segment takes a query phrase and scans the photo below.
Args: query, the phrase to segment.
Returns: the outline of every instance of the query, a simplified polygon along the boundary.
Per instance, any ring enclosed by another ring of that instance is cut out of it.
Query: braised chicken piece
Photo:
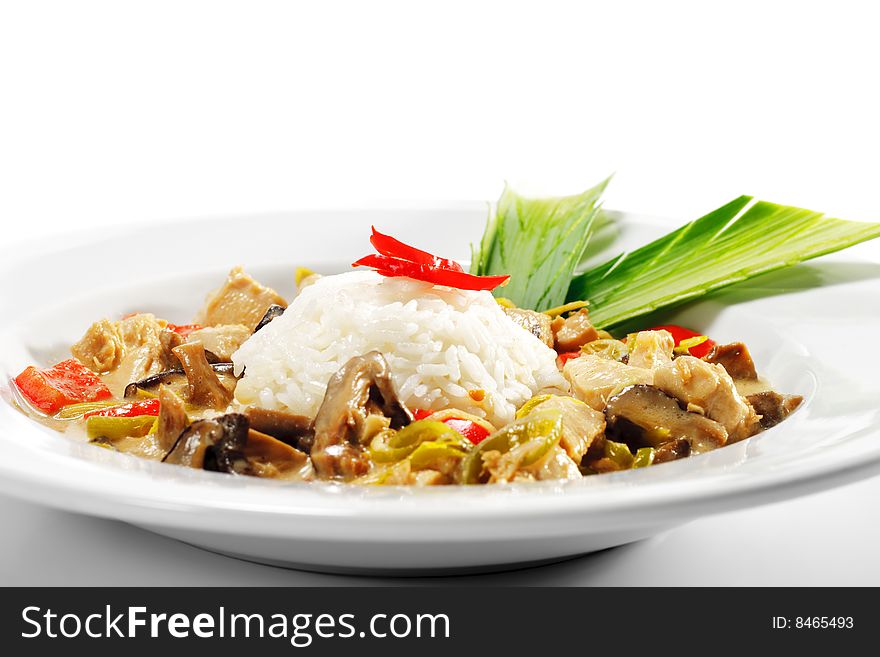
[[[685,404],[688,410],[700,413],[722,425],[727,432],[729,442],[735,442],[751,436],[760,429],[758,417],[751,405],[738,393],[731,377],[722,366],[709,363],[691,356],[681,356],[670,362],[654,370],[654,385],[664,392],[678,399]]]
[[[189,333],[186,338],[186,342],[198,342],[202,343],[206,351],[215,355],[219,362],[230,362],[232,355],[252,334],[252,330],[241,324],[210,326]]]
[[[663,330],[639,331],[628,343],[628,364],[635,367],[653,369],[672,361],[674,344],[673,336],[667,331]]]
[[[558,317],[554,319],[551,325],[557,351],[561,353],[577,351],[585,344],[598,338],[599,334],[590,321],[587,309],[583,308],[566,318]]]
[[[153,314],[141,313],[117,321],[101,320],[92,325],[81,340],[71,347],[71,353],[91,370],[104,374],[118,371],[112,382],[120,381],[123,385],[129,381],[140,379],[178,366],[177,358],[172,353],[172,349],[183,342],[183,337],[169,330],[167,322],[157,319]]]
[[[195,322],[203,326],[242,325],[253,331],[271,305],[287,306],[286,300],[273,290],[260,284],[239,267],[232,269],[222,287],[210,295],[201,311],[196,315]]]
[[[602,412],[610,398],[629,386],[640,384],[653,384],[654,372],[648,369],[636,367],[603,357],[591,354],[586,354],[568,361],[563,368],[563,375],[570,381],[573,395],[598,412]]]

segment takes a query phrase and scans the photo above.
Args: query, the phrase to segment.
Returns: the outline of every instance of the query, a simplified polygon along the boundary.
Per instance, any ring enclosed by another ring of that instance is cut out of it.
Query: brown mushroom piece
[[[281,479],[302,479],[309,473],[309,457],[303,452],[271,436],[251,428],[248,432],[245,444],[241,450],[246,462],[236,461],[240,468],[234,473],[266,478]]]
[[[733,379],[748,380],[754,380],[758,378],[754,362],[746,345],[742,341],[723,345],[715,345],[703,359],[707,362],[721,365]]]
[[[158,373],[137,381],[129,383],[124,390],[124,398],[136,398],[139,390],[149,391],[163,387],[168,386],[181,391],[189,385],[184,369],[175,368]],[[234,379],[234,365],[230,361],[220,363],[213,363],[209,366],[223,380]],[[208,359],[208,351],[205,358]]]
[[[250,421],[250,427],[254,430],[273,437],[278,440],[301,450],[306,453],[310,452],[314,437],[311,419],[305,416],[274,410],[258,408],[250,408],[245,413]]]
[[[692,453],[702,453],[726,444],[728,435],[723,426],[699,414],[683,410],[676,399],[650,385],[633,385],[610,399],[605,410],[607,425],[606,434],[609,438],[627,443],[631,448],[646,447],[659,447],[671,441],[683,439],[688,442]]]
[[[654,454],[653,464],[657,464],[685,458],[691,454],[691,446],[689,441],[683,438],[679,438],[665,443],[655,449]]]
[[[184,402],[167,386],[162,386],[159,392],[159,413],[156,426],[155,441],[158,446],[166,456],[173,448],[177,440],[188,424],[188,419]]]
[[[412,421],[412,414],[400,401],[392,383],[388,364],[380,352],[373,351],[352,358],[336,372],[330,380],[321,406],[314,420],[314,441],[311,451],[312,461],[318,475],[324,478],[338,478],[349,479],[368,473],[370,462],[364,451],[365,442],[383,428],[401,429]]]
[[[285,312],[285,307],[277,304],[272,304],[267,310],[254,329],[253,328],[253,333],[255,333],[264,327],[277,317],[281,316]]]
[[[228,414],[218,417],[194,422],[181,433],[173,447],[165,457],[162,462],[215,471],[235,473],[247,468],[247,461],[243,451],[248,435],[249,425],[246,416],[239,414]]]
[[[760,424],[762,429],[768,429],[778,424],[799,407],[803,400],[803,396],[795,395],[783,395],[772,390],[768,390],[745,397],[760,417]]]
[[[200,342],[184,343],[172,350],[180,361],[188,382],[188,401],[193,404],[218,410],[226,408],[232,399],[233,394],[231,390],[224,386],[212,368],[206,357],[204,346]]]

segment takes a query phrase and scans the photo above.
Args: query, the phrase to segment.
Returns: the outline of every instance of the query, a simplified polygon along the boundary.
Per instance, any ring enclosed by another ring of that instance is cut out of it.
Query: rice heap
[[[322,401],[328,381],[335,372],[351,358],[376,349],[387,359],[399,397],[409,408],[438,409],[453,407],[485,418],[499,426],[513,420],[516,409],[540,390],[567,387],[556,365],[556,353],[529,332],[510,320],[489,292],[452,289],[405,278],[389,278],[372,271],[357,271],[320,278],[301,292],[283,314],[249,338],[233,356],[236,374],[244,373],[234,392],[237,402],[314,417]],[[485,391],[483,401],[476,401],[468,391]]]

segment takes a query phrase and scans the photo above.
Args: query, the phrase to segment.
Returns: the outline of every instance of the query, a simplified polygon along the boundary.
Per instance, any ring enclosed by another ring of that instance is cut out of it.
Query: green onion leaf
[[[593,231],[595,219],[599,209],[598,201],[607,184],[606,180],[581,194],[564,197],[533,199],[523,197],[506,187],[499,200],[494,216],[490,216],[478,250],[473,251],[471,273],[478,275],[510,274],[511,279],[508,285],[496,289],[494,293],[511,301],[520,307],[540,311],[559,306],[564,303],[575,268],[582,258]]]
[[[849,247],[860,242],[880,236],[880,224],[848,221],[826,217],[818,212],[754,200],[748,196],[744,196],[636,250],[621,255],[574,278],[568,292],[567,300],[589,299],[590,319],[596,327],[610,327],[630,319],[701,296],[709,292],[754,276]]]

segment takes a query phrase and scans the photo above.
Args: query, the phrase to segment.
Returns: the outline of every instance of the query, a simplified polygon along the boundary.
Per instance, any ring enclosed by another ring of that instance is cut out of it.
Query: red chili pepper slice
[[[674,340],[675,346],[677,346],[683,341],[691,338],[703,336],[703,334],[678,325],[661,325],[647,330],[666,330],[671,334]],[[703,342],[690,348],[688,351],[690,355],[699,358],[705,357],[716,343],[712,339],[708,339]]]
[[[159,416],[160,402],[157,398],[152,398],[128,403],[120,406],[94,411],[84,414],[84,418],[88,418],[93,416],[110,417],[128,417],[151,416]]]
[[[458,271],[418,264],[383,255],[371,254],[360,259],[352,264],[353,267],[362,266],[374,267],[380,274],[390,277],[405,276],[433,284],[468,290],[491,290],[507,282],[510,277],[506,275],[496,276],[478,276]]]
[[[560,361],[563,365],[570,360],[580,357],[583,353],[580,351],[573,351],[569,352],[564,352],[559,354],[558,357]]]
[[[441,421],[467,439],[475,445],[478,444],[489,435],[489,431],[484,427],[472,421],[463,418],[449,417]],[[422,420],[427,418],[437,411],[422,409],[414,409],[413,414],[415,420]]]
[[[402,260],[435,268],[442,268],[460,272],[465,270],[455,261],[439,257],[402,242],[390,236],[380,233],[373,225],[370,242],[380,254]]]
[[[442,422],[456,431],[475,445],[479,444],[489,435],[489,431],[484,427],[470,420],[455,418],[448,418]]]
[[[33,366],[29,366],[15,378],[15,382],[22,393],[33,405],[42,411],[51,414],[70,404],[84,402],[98,401],[111,397],[111,391],[100,379],[97,375],[75,359],[68,359],[46,369],[39,369]]]
[[[201,330],[203,327],[197,324],[183,325],[177,325],[169,323],[166,325],[166,329],[173,332],[185,337],[196,331]]]

